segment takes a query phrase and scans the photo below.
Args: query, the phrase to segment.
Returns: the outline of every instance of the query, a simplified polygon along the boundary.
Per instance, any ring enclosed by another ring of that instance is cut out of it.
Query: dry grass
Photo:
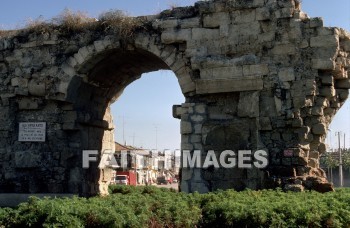
[[[51,30],[53,25],[45,20],[42,16],[35,19],[28,19],[25,26],[25,30],[27,30],[33,32],[40,33],[42,34],[47,32]]]
[[[99,20],[89,17],[87,13],[80,11],[74,12],[66,8],[61,14],[54,18],[49,20],[45,20],[42,16],[36,19],[28,19],[25,25],[24,29],[18,30],[13,30],[9,31],[0,29],[0,37],[6,36],[10,36],[16,31],[25,31],[34,32],[40,34],[46,33],[56,29],[62,32],[67,33],[72,33],[82,31],[88,29],[96,29],[98,26],[106,31],[111,30],[119,33],[121,37],[125,39],[129,38],[133,36],[136,29],[142,27],[143,23],[142,19],[133,17],[130,17],[123,12],[119,10],[111,10],[104,13],[99,16]]]
[[[133,36],[136,28],[140,28],[143,24],[142,20],[140,18],[130,17],[123,12],[124,11],[116,10],[110,10],[100,15],[99,20],[104,25],[106,29],[107,30],[111,29],[117,32],[124,38],[129,38]]]
[[[69,9],[65,9],[58,17],[53,18],[51,23],[62,26],[65,30],[69,32],[82,30],[87,28],[96,21],[95,20],[94,18],[89,17],[87,13],[80,11],[74,12]]]

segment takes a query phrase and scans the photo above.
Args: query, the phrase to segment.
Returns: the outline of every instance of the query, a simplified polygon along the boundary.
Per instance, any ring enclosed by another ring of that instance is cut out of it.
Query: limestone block
[[[319,148],[318,146],[318,150],[319,154],[324,154],[326,152],[327,148],[326,144],[324,143],[320,143]]]
[[[243,75],[246,76],[259,76],[268,75],[269,73],[269,69],[267,65],[265,64],[257,64],[255,65],[244,65],[243,68]]]
[[[186,121],[183,121],[182,119],[180,126],[180,133],[183,134],[191,134],[193,132],[192,125],[190,122]]]
[[[339,37],[335,35],[325,35],[327,36],[322,36],[312,37],[310,40],[310,46],[313,47],[335,47],[339,46]]]
[[[204,119],[205,118],[201,115],[192,115],[191,118],[192,121],[195,122],[202,122]]]
[[[321,81],[322,85],[333,86],[334,84],[333,76],[331,75],[323,75],[319,78],[321,78]]]
[[[309,24],[310,28],[321,27],[323,26],[323,19],[320,17],[314,17],[316,18],[312,18],[311,17],[310,22]]]
[[[241,41],[240,36],[244,36],[246,37],[260,34],[262,32],[261,29],[260,23],[258,21],[254,21],[254,22],[240,24],[236,24],[230,25],[230,38],[235,41]]]
[[[215,40],[219,38],[220,30],[218,29],[213,29],[197,28],[193,28],[192,31],[192,39],[195,40]]]
[[[271,17],[269,8],[265,7],[264,8],[260,8],[256,9],[256,20],[260,21],[265,20],[269,20],[270,18]]]
[[[176,28],[179,24],[179,20],[174,18],[174,19],[158,20],[157,20],[152,24],[153,28],[157,29],[158,28],[166,29],[171,28]]]
[[[180,120],[181,116],[182,115],[187,113],[187,109],[182,107],[179,105],[173,105],[173,117],[175,118],[179,118]]]
[[[196,104],[195,108],[195,112],[200,114],[204,114],[206,111],[206,105],[204,104]]]
[[[15,87],[16,86],[23,88],[26,88],[28,85],[28,79],[24,78],[16,77],[14,78],[12,78],[11,81],[11,85]]]
[[[229,24],[231,23],[230,19],[230,15],[226,12],[217,12],[219,13],[208,14],[204,15],[203,18],[203,27],[210,28],[216,28],[223,24]]]
[[[319,159],[320,157],[320,153],[317,151],[310,151],[309,154],[309,158],[312,159]]]
[[[344,41],[343,40],[342,45],[345,51],[349,52],[350,50],[350,40],[348,39]]]
[[[338,80],[335,80],[335,88],[338,89],[350,89],[350,79],[342,79]]]
[[[197,134],[201,134],[202,132],[202,123],[197,123],[199,124],[195,124],[194,127],[194,133]]]
[[[296,53],[296,49],[295,45],[291,44],[277,44],[279,45],[275,45],[275,46],[272,50],[272,54],[277,55],[294,55]]]
[[[234,66],[230,67],[222,67],[218,68],[204,69],[200,71],[200,75],[201,79],[226,79],[239,78],[243,76],[243,73],[242,66]]]
[[[63,71],[63,72],[72,77],[76,75],[76,73],[73,67],[68,64],[69,63],[64,63],[61,67]]]
[[[276,38],[276,33],[273,31],[269,32],[268,32],[260,34],[259,34],[258,38],[259,36],[258,42],[261,43],[270,42],[275,40]]]
[[[275,17],[279,19],[280,18],[289,18],[293,17],[294,9],[295,8],[283,8],[281,9],[280,9],[276,11],[275,12]]]
[[[330,59],[312,59],[312,68],[316,69],[325,70],[334,70],[335,68],[335,63],[332,59],[328,58]]]
[[[191,39],[191,29],[171,30],[170,29],[165,31],[161,34],[161,39],[163,43],[168,44],[177,43],[181,43],[186,42],[186,41]]]
[[[290,81],[294,81],[295,80],[295,76],[294,69],[292,68],[283,68],[279,70],[278,75],[280,80],[284,82]]]
[[[233,23],[239,24],[243,23],[247,23],[254,22],[256,19],[256,10],[254,9],[249,9],[251,10],[234,11],[233,18],[234,16]]]
[[[259,95],[260,95],[259,91],[254,91],[256,92],[241,92],[238,106],[238,116],[243,117],[258,117],[259,115]]]
[[[180,21],[180,27],[183,29],[191,28],[195,27],[199,27],[200,23],[200,18],[198,17],[194,18],[192,18],[184,19]]]
[[[183,168],[181,171],[181,180],[183,181],[187,181],[191,179],[193,175],[193,169],[187,169]]]
[[[273,129],[272,128],[271,121],[269,117],[260,117],[259,120],[259,130],[265,131],[269,131]]]
[[[33,79],[28,84],[28,90],[31,95],[36,96],[45,96],[46,92],[46,86],[45,82],[40,82]]]
[[[278,114],[280,114],[282,111],[282,102],[280,98],[279,100],[279,98],[275,96],[274,99],[275,103],[275,107]]]
[[[302,127],[303,125],[303,119],[301,118],[297,118],[293,119],[292,123],[292,127]]]
[[[319,164],[318,159],[313,158],[309,159],[307,166],[308,165],[310,167],[315,168],[319,168]]]
[[[336,92],[333,86],[324,86],[320,88],[319,93],[320,95],[325,97],[330,98],[334,97],[336,94]]]
[[[78,116],[77,112],[75,111],[68,111],[64,112],[62,119],[63,119],[63,122],[75,122],[77,120]]]
[[[262,90],[263,88],[263,81],[260,77],[255,79],[229,79],[223,80],[225,79],[217,80],[197,80],[196,83],[196,90],[197,94],[216,93],[234,92],[245,91]]]
[[[0,63],[0,73],[7,73],[8,69],[7,71],[7,67],[4,63]]]
[[[40,153],[41,152],[35,151],[17,151],[19,152],[15,152],[15,164],[16,168],[35,168],[40,167],[40,166],[42,163],[42,157]]]
[[[29,98],[21,98],[18,102],[18,106],[19,110],[34,110],[39,109],[39,104],[37,100],[33,100]]]
[[[337,89],[336,92],[339,97],[340,100],[343,101],[344,101],[348,98],[349,94],[349,90],[347,89]]]
[[[327,131],[326,126],[326,125],[322,123],[319,123],[312,126],[312,133],[316,135],[321,135],[326,134]]]
[[[304,190],[304,186],[300,184],[287,184],[284,186],[284,190],[286,191],[299,192],[303,192]]]
[[[323,107],[315,106],[317,107],[312,107],[312,115],[317,116],[323,116],[324,112],[323,114]]]

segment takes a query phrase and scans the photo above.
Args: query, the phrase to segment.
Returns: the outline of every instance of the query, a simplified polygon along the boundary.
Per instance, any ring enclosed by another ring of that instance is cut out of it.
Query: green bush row
[[[241,192],[230,190],[204,194],[192,194],[178,193],[174,191],[150,186],[145,187],[114,186],[110,187],[111,196],[104,197],[82,198],[76,197],[72,198],[40,199],[32,197],[27,203],[22,203],[16,209],[0,208],[0,227],[140,227],[350,227],[350,189],[341,189],[336,192],[321,194],[316,192],[288,193],[277,190],[270,190],[254,191],[248,190]]]

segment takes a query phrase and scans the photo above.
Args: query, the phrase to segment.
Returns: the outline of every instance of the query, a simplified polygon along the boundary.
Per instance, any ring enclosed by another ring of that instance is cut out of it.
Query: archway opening
[[[172,71],[168,70],[163,70],[154,72],[143,74],[141,78],[128,85],[123,93],[111,106],[111,112],[113,116],[115,126],[116,157],[119,158],[122,151],[129,153],[129,158],[128,167],[119,167],[114,169],[112,174],[111,183],[115,183],[116,176],[122,176],[126,174],[135,175],[136,180],[128,184],[137,185],[143,185],[151,183],[157,183],[157,178],[166,177],[166,179],[171,181],[178,178],[179,170],[175,165],[175,159],[178,159],[180,155],[179,150],[181,145],[180,124],[179,120],[171,116],[173,105],[184,103],[184,97],[178,84],[176,77]],[[166,187],[178,188],[175,183]],[[122,159],[116,159],[120,163]]]
[[[78,116],[82,116],[79,120],[81,136],[81,146],[83,150],[98,150],[101,154],[106,150],[111,151],[115,151],[115,142],[113,116],[111,110],[111,106],[121,95],[126,87],[144,74],[161,70],[160,77],[172,77],[171,83],[173,88],[179,92],[179,83],[173,73],[169,76],[170,68],[162,59],[169,57],[171,53],[164,57],[159,57],[147,51],[130,47],[129,49],[120,49],[108,50],[95,56],[80,66],[78,70],[80,77],[75,77],[72,84],[69,89],[70,99],[74,98],[75,110],[78,110]],[[98,169],[98,164],[94,164],[88,169],[83,171],[82,175],[82,189],[78,192],[84,192],[88,194],[106,193],[113,174],[111,169]],[[155,130],[160,130],[159,123],[160,117],[148,121],[148,133],[144,141],[139,143],[138,147],[149,147],[146,149],[179,149],[180,145],[176,148],[175,147],[169,148],[163,142],[168,130],[164,129],[164,132],[155,132]],[[143,105],[143,97],[152,91],[160,91],[153,95],[167,101],[167,96],[171,96],[172,90],[157,83],[157,81],[153,81],[149,88],[144,88],[143,91],[137,91],[133,93],[134,102]],[[165,107],[155,101],[152,105],[162,109],[166,108],[167,116],[171,118],[172,106],[170,103]],[[131,140],[130,137],[137,137],[132,135],[125,136],[125,133],[130,134],[129,130],[125,131],[125,123],[124,126],[124,138],[122,144],[126,144],[126,137],[129,137],[129,142],[135,142],[135,138]],[[123,109],[121,112],[116,114],[114,118],[116,121],[120,117],[129,118]],[[152,107],[145,106],[144,110],[139,109],[140,113],[145,112],[152,113]],[[116,128],[117,132],[122,131],[122,125]],[[145,117],[140,115],[139,123]],[[180,135],[179,126],[178,122],[177,134]],[[154,143],[146,143],[146,139]],[[148,79],[150,75],[142,77]],[[176,102],[183,103],[183,99]],[[155,118],[158,113],[152,114]],[[153,140],[147,138],[153,136]],[[141,134],[146,134],[144,130]],[[70,190],[72,193],[76,190]]]

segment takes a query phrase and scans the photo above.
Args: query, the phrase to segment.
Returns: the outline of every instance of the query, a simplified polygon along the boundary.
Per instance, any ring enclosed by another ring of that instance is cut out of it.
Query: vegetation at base
[[[128,227],[350,227],[350,189],[340,189],[335,192],[321,194],[316,192],[286,193],[279,190],[246,191],[238,192],[231,190],[202,194],[196,193],[192,194],[178,193],[172,190],[150,186],[142,187],[120,186],[111,186],[109,191],[113,194],[106,197],[95,197],[88,199],[79,197],[58,199],[46,199],[31,198],[28,203],[23,203],[14,209],[6,208],[0,208],[0,227]]]

